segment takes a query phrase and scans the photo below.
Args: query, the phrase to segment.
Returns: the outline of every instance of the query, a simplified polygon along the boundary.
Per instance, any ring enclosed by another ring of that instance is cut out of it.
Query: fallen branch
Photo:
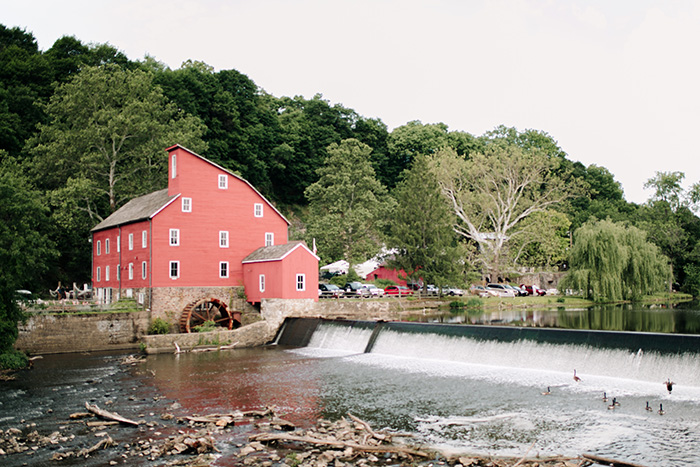
[[[518,460],[516,464],[513,465],[513,467],[516,467],[522,463],[526,458],[528,454],[534,445],[536,441],[533,441],[533,442],[522,457],[522,458]]]
[[[348,416],[354,421],[362,425],[365,430],[373,437],[381,441],[387,440],[387,435],[377,433],[372,429],[368,423],[349,413],[348,412]]]
[[[291,435],[271,433],[261,433],[256,435],[252,435],[249,439],[255,441],[263,442],[280,441],[284,441],[304,443],[318,445],[323,445],[344,448],[351,448],[356,451],[371,452],[392,453],[417,456],[427,458],[431,458],[433,454],[428,453],[409,448],[405,448],[397,446],[385,445],[378,446],[357,444],[358,443],[340,441],[326,440],[309,437],[303,437]]]
[[[108,436],[108,437],[103,439],[95,445],[90,448],[83,449],[79,451],[76,455],[78,457],[86,457],[93,452],[102,449],[109,447],[114,445],[114,442],[112,438]]]
[[[582,454],[581,458],[582,457],[600,464],[605,465],[612,467],[645,467],[639,464],[611,459],[589,454]]]
[[[134,425],[132,426],[137,426],[140,424],[138,422],[128,419],[116,413],[100,409],[97,405],[91,405],[86,401],[85,406],[87,410],[101,417],[106,419],[116,421],[125,424]]]

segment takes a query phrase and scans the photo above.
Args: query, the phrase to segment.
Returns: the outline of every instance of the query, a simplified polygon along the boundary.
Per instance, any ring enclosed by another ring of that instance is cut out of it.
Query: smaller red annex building
[[[93,287],[97,300],[105,304],[122,297],[135,299],[146,308],[150,308],[154,317],[160,317],[172,322],[180,320],[183,312],[200,302],[228,310],[233,297],[245,296],[248,302],[255,304],[266,298],[308,299],[318,300],[318,257],[302,242],[287,243],[288,220],[246,180],[180,145],[168,147],[168,188],[133,199],[92,229],[93,263],[92,269]]]

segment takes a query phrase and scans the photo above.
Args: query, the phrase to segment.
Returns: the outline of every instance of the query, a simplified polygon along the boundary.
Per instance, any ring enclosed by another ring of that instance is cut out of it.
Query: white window
[[[96,269],[96,282],[100,282],[101,280],[101,269],[102,268],[98,267]]]
[[[182,200],[182,212],[192,212],[192,198],[187,198],[183,197]]]
[[[255,203],[254,206],[254,216],[257,217],[263,217],[263,204],[261,203]]]
[[[259,290],[260,292],[264,292],[265,290],[265,275],[261,275],[263,274],[259,275]]]
[[[133,250],[134,244],[134,238],[133,233],[130,233],[128,237],[128,248],[130,251]]]
[[[106,266],[105,269],[105,281],[109,281],[110,279],[110,266]]]
[[[138,299],[137,299],[139,304],[143,305],[144,303],[145,298],[145,294],[143,292],[139,292],[138,295]]]
[[[180,239],[179,230],[180,229],[170,229],[170,243],[169,241],[170,246],[179,246],[180,242],[179,237]]]
[[[105,254],[109,254],[110,252],[110,242],[108,238],[106,239],[105,240]]]
[[[120,236],[117,236],[117,252],[120,252]]]
[[[148,234],[146,230],[143,230],[142,233],[142,248],[146,248],[147,247],[148,239]]]
[[[176,178],[177,172],[177,159],[176,154],[172,154],[171,157],[171,178]]]
[[[175,279],[179,278],[179,261],[170,261],[169,266],[169,276],[171,279]]]
[[[305,291],[305,274],[297,274],[296,277],[296,290],[299,291]]]
[[[221,248],[228,248],[229,246],[229,232],[227,231],[220,231],[219,234],[219,244]]]
[[[101,255],[101,242],[99,239],[96,244],[96,255]]]
[[[228,278],[229,276],[229,267],[228,269],[229,263],[227,262],[220,262],[219,265],[220,278]]]
[[[266,234],[265,232],[265,246],[270,246],[274,245],[274,233],[267,232]]]
[[[119,263],[117,266],[116,275],[116,279],[119,280],[121,279],[120,275],[121,267]]]
[[[143,261],[141,266],[142,274],[142,279],[146,279],[147,275],[147,262],[145,261]]]
[[[218,175],[218,187],[221,189],[227,189],[228,185],[228,179],[227,175],[223,174],[219,174],[221,175]]]
[[[128,278],[129,280],[133,280],[134,272],[134,267],[133,263],[129,263],[128,268]]]

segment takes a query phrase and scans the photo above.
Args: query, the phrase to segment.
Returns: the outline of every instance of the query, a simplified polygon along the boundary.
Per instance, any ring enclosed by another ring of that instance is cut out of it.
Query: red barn
[[[183,329],[190,328],[182,321],[187,317],[204,314],[196,310],[209,309],[215,314],[209,317],[230,327],[234,313],[229,307],[232,297],[246,296],[250,302],[261,302],[253,297],[276,298],[318,299],[317,286],[311,283],[318,278],[318,258],[305,245],[296,253],[281,261],[268,261],[266,293],[261,295],[257,286],[252,291],[245,281],[243,260],[262,247],[287,247],[288,220],[246,180],[177,144],[167,150],[169,159],[168,188],[133,199],[92,229],[93,259],[93,288],[99,301],[107,303],[120,297],[134,298],[157,315],[171,321],[179,319]],[[298,273],[308,281],[301,289],[297,288]],[[299,243],[289,245],[290,253],[297,250]]]
[[[379,267],[367,274],[366,279],[369,281],[373,281],[379,279],[383,279],[395,281],[394,282],[399,285],[406,286],[407,284],[405,271],[402,269],[398,270],[389,268],[385,265],[380,265]]]

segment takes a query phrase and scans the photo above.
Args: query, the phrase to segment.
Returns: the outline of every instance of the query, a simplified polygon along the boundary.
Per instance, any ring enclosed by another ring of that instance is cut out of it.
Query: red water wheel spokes
[[[203,324],[208,321],[214,322],[218,326],[228,329],[233,329],[234,320],[226,305],[218,299],[212,298],[208,298],[193,302],[186,306],[181,315],[180,320],[180,332],[187,333],[193,332],[194,328]]]

